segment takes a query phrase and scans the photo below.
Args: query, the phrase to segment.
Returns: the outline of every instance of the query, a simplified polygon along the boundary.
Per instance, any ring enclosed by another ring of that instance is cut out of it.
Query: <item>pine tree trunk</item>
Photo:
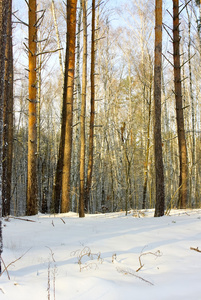
[[[162,57],[162,0],[156,0],[155,5],[155,53],[154,76],[154,110],[155,114],[154,121],[154,141],[155,163],[155,168],[156,194],[155,217],[163,216],[164,214],[165,195],[164,188],[164,172],[162,152],[161,126],[161,79]]]
[[[67,93],[65,101],[66,109],[66,120],[65,129],[64,152],[63,168],[62,179],[62,193],[61,212],[68,212],[70,208],[70,191],[71,185],[70,187],[71,171],[71,161],[72,139],[72,132],[73,110],[73,103],[74,81],[75,59],[75,47],[76,25],[76,16],[77,0],[68,1],[67,8],[67,43],[69,43],[69,53],[68,57],[67,76]]]
[[[94,127],[95,107],[95,0],[92,0],[92,21],[91,48],[91,107],[90,120],[89,141],[89,157],[87,173],[87,180],[85,192],[85,205],[87,211],[89,206],[90,195],[92,183],[92,177],[93,163],[94,133]]]
[[[58,157],[54,184],[53,188],[52,205],[52,212],[57,213],[61,210],[61,202],[62,182],[62,176],[64,160],[64,151],[65,139],[66,117],[66,112],[67,114],[66,107],[67,90],[68,82],[68,74],[69,52],[69,40],[68,27],[68,23],[67,21],[66,38],[66,43],[65,64],[64,74],[63,95],[62,111],[61,122],[61,132]],[[69,7],[69,3],[66,8],[66,12],[67,18],[68,20],[70,17],[70,11]]]
[[[27,215],[33,215],[37,213],[38,197],[37,178],[37,122],[36,113],[37,115],[36,100],[37,95],[36,62],[37,40],[37,28],[36,24],[37,20],[37,12],[36,0],[29,0],[29,113],[28,136],[28,156],[27,189]]]
[[[173,47],[174,69],[174,83],[175,89],[176,111],[177,126],[178,138],[179,149],[180,171],[180,178],[179,183],[180,187],[179,194],[179,208],[186,208],[187,198],[187,151],[185,135],[184,122],[183,110],[182,103],[182,96],[181,79],[180,56],[180,46],[179,23],[179,0],[173,0]]]
[[[87,25],[86,4],[86,0],[82,0],[83,20],[83,62],[82,83],[82,95],[81,112],[80,123],[81,121],[80,132],[81,143],[80,152],[80,189],[79,208],[79,215],[80,217],[84,217],[84,199],[85,171],[85,128],[86,108],[86,97],[87,77]]]
[[[7,27],[6,55],[5,66],[5,72],[4,95],[4,120],[3,143],[3,175],[2,182],[3,186],[2,189],[2,193],[3,211],[2,209],[3,217],[10,214],[11,190],[12,168],[13,144],[13,62],[12,39],[12,23],[11,19],[12,13],[12,0],[9,0],[9,9]]]
[[[7,25],[7,21],[9,9],[9,1],[7,0],[0,0],[0,82],[0,134],[0,274],[1,272],[1,255],[3,251],[3,247],[2,226],[2,167],[3,145],[3,119],[4,99],[4,89],[5,67],[5,57],[6,41]]]

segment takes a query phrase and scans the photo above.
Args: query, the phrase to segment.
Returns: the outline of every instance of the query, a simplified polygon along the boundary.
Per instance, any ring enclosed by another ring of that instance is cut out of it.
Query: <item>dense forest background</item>
[[[93,170],[89,204],[87,209],[90,213],[115,211],[155,207],[154,115],[154,36],[155,4],[150,0],[133,0],[113,8],[111,1],[96,1],[95,14],[95,73],[95,97],[93,159]],[[66,31],[66,4],[62,1],[40,0],[38,4],[37,25],[37,57],[37,148],[36,158],[37,172],[37,210],[44,213],[54,212],[53,194],[60,142],[64,73],[65,67]],[[187,207],[200,207],[201,180],[200,173],[201,148],[200,121],[200,94],[201,70],[200,66],[201,44],[200,28],[201,12],[199,1],[180,1],[180,45],[182,94],[188,169]],[[13,0],[13,26],[14,82],[13,141],[13,151],[11,188],[10,203],[10,215],[25,215],[27,194],[28,112],[29,99],[28,90],[28,31],[27,27],[28,5]],[[165,206],[167,210],[178,206],[179,188],[179,159],[175,102],[172,45],[172,1],[164,1],[163,6],[163,47],[162,70],[162,140],[165,186]],[[83,59],[83,18],[82,1],[77,1],[75,71],[73,102],[72,147],[70,183],[70,211],[79,211],[80,185],[80,145]],[[90,149],[89,143],[91,106],[91,60],[92,2],[88,0],[87,11],[87,70],[85,134],[85,182]]]

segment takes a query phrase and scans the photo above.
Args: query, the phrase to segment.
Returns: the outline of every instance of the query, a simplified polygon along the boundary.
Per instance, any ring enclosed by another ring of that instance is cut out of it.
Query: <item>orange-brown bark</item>
[[[92,0],[92,24],[91,45],[91,106],[90,121],[89,142],[89,157],[87,173],[87,180],[85,192],[85,206],[87,210],[88,210],[92,180],[93,160],[94,137],[94,132],[95,102],[95,0]]]
[[[36,214],[37,210],[37,178],[36,167],[37,149],[37,145],[36,108],[37,83],[36,82],[36,61],[37,39],[37,32],[36,23],[37,19],[36,10],[37,9],[36,4],[36,0],[29,0],[29,112],[28,135],[28,157],[27,190],[27,215],[31,215]]]
[[[67,70],[67,86],[66,103],[65,101],[66,107],[66,118],[65,131],[64,152],[64,156],[62,178],[62,195],[61,208],[61,212],[68,212],[70,207],[70,187],[71,165],[72,138],[72,131],[73,109],[73,102],[74,80],[75,58],[75,47],[76,25],[76,16],[77,0],[68,1],[67,8],[67,43],[69,43],[69,51],[67,59],[68,59]]]

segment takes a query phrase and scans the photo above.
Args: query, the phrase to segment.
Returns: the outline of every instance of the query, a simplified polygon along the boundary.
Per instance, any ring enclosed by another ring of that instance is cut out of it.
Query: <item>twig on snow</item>
[[[201,250],[197,249],[199,248],[197,247],[198,248],[190,247],[190,250],[193,250],[197,252],[201,253]]]
[[[30,222],[36,222],[36,221],[28,219],[26,219],[18,217],[13,216],[9,216],[8,219],[11,218],[20,220]]]

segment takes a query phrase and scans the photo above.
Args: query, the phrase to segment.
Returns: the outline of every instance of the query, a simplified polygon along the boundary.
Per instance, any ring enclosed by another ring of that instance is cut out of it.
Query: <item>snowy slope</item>
[[[87,215],[86,218],[80,219],[73,213],[57,215],[40,215],[22,218],[35,221],[33,222],[11,218],[3,221],[4,250],[3,259],[6,266],[13,262],[8,268],[10,279],[5,271],[0,278],[0,300],[43,300],[47,299],[56,300],[69,300],[73,299],[90,300],[102,299],[115,300],[132,299],[163,300],[168,299],[201,300],[201,253],[190,248],[201,250],[201,210],[171,211],[171,215],[153,219],[153,211],[149,210],[135,218],[132,211],[127,217],[124,212],[95,215]],[[140,266],[139,257],[143,268],[136,272]]]

